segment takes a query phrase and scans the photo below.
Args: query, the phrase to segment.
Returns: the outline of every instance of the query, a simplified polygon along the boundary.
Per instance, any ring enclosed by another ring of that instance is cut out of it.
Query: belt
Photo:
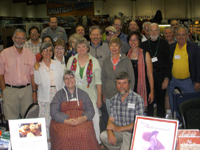
[[[19,89],[29,86],[30,84],[23,85],[19,86],[14,86],[7,84],[4,85],[12,88],[18,88]]]

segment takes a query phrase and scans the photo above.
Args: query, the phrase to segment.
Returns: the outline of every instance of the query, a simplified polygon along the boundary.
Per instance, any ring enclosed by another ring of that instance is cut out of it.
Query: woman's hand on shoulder
[[[37,61],[34,66],[34,68],[37,72],[39,69],[40,65]]]

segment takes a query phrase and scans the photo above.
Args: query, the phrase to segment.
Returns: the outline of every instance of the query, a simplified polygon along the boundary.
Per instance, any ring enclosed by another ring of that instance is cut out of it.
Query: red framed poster
[[[131,150],[156,150],[154,149],[161,150],[175,150],[176,142],[178,127],[178,121],[176,120],[163,119],[159,118],[152,117],[136,116],[135,122],[133,135],[132,139]]]

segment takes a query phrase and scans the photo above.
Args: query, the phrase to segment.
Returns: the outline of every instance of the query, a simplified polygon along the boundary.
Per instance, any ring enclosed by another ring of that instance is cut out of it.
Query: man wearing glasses
[[[34,54],[28,49],[23,47],[26,40],[26,34],[24,30],[20,29],[16,29],[12,38],[14,44],[13,46],[3,50],[0,54],[0,86],[2,90],[3,96],[3,102],[4,114],[6,118],[6,120],[11,119],[18,119],[21,115],[23,118],[26,111],[29,106],[33,101],[33,99],[35,103],[37,101],[36,96],[37,98],[36,91],[36,86],[34,80],[34,72],[33,67],[36,61],[35,58]]]
[[[173,57],[172,76],[172,78],[169,84],[169,92],[170,106],[172,110],[173,108],[173,96],[174,88],[177,87],[184,93],[191,93],[196,92],[200,90],[200,51],[199,47],[195,44],[191,42],[187,41],[188,36],[188,32],[187,28],[183,27],[179,27],[175,32],[175,36],[177,40],[178,41],[170,45],[172,57]]]
[[[29,35],[30,39],[27,41],[25,43],[24,47],[30,49],[35,55],[40,52],[40,48],[42,43],[42,40],[39,38],[40,34],[38,27],[34,26],[32,26],[29,30]]]
[[[118,38],[121,38],[119,39],[128,43],[127,39],[127,35],[122,32],[121,33],[122,25],[121,19],[117,18],[114,20],[114,21],[113,25],[117,32],[116,34]]]

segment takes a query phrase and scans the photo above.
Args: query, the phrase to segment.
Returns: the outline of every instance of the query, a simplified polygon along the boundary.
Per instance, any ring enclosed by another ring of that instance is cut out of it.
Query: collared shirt
[[[180,49],[178,45],[178,44],[177,42],[174,54],[173,59],[172,74],[174,78],[179,79],[185,79],[189,77],[190,77],[189,64],[189,57],[187,51],[187,43]]]
[[[130,124],[133,123],[134,123],[136,114],[137,115],[144,115],[144,102],[141,96],[131,90],[129,90],[129,93],[126,98],[122,103],[121,99],[121,95],[120,94],[116,94],[111,100],[110,108],[110,112],[109,117],[113,117],[114,119],[114,124],[121,127],[121,126],[125,126]]]
[[[35,58],[35,56],[29,49],[23,48],[22,52],[19,55],[19,53],[15,47],[16,46],[13,46],[3,50],[0,54],[0,75],[4,75],[5,80],[5,84],[9,84],[14,86],[25,85],[31,83],[31,80],[30,75],[34,75],[34,71],[33,67],[36,61]]]
[[[54,79],[54,69],[56,68],[52,69],[51,67],[54,65],[55,66],[55,62],[53,61],[51,61],[50,68],[48,67],[46,65],[43,60],[41,63],[41,68],[44,68],[46,71],[49,77],[50,81],[50,86],[55,86],[56,85]]]
[[[65,63],[65,57],[63,56],[61,63],[61,64],[63,68],[63,70],[64,70],[66,66]],[[56,56],[54,54],[54,60],[57,60]],[[59,60],[58,59],[58,61],[59,61]]]
[[[58,26],[55,30],[54,32],[50,27],[46,27],[46,28],[42,30],[41,37],[42,38],[45,36],[50,36],[53,40],[54,42],[58,40],[56,39],[61,39],[65,41],[66,44],[67,42],[67,36],[64,28]]]
[[[25,42],[25,43],[24,47],[31,50],[35,55],[40,52],[40,48],[42,44],[42,41],[39,37],[39,41],[37,45],[36,43],[36,45],[31,42],[31,39]]]

